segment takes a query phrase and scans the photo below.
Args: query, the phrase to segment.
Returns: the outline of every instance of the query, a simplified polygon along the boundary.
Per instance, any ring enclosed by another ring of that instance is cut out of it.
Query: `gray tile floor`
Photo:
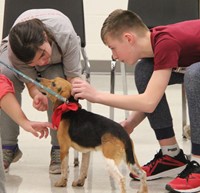
[[[50,159],[50,136],[46,139],[38,139],[22,130],[19,139],[19,144],[20,148],[23,152],[23,157],[17,162],[11,165],[9,173],[6,176],[7,193],[86,193],[118,193],[119,191],[118,187],[109,176],[106,170],[105,163],[100,152],[96,152],[92,153],[89,174],[84,187],[80,188],[74,188],[70,185],[80,169],[78,168],[73,168],[73,149],[70,150],[70,155],[69,168],[70,170],[68,184],[67,188],[58,188],[54,187],[54,183],[59,177],[59,175],[49,175],[48,170]],[[136,154],[141,165],[152,159],[154,155],[159,149],[157,142],[147,120],[140,124],[131,135],[135,145]],[[180,85],[172,86],[167,89],[167,95],[173,116],[175,131],[180,147],[184,149],[185,153],[189,153],[190,149],[190,141],[187,141],[182,138],[181,96]],[[23,108],[28,117],[33,120],[40,120],[47,121],[46,113],[36,111],[32,107],[32,103],[28,95],[26,89],[23,94]],[[110,89],[110,75],[91,74],[91,84],[102,90],[109,91]],[[162,193],[166,192],[164,188],[166,183],[172,178],[169,178],[148,182],[149,189],[149,193]],[[139,182],[133,181],[129,178],[129,173],[125,165],[121,164],[120,169],[126,178],[127,193],[130,192],[136,192],[139,186]],[[109,115],[109,108],[103,105],[93,104],[92,107],[92,111],[108,117]],[[136,94],[137,92],[134,85],[133,76],[129,75],[127,76],[128,88],[128,94]],[[116,109],[115,112],[115,120],[118,122],[122,121],[125,117],[124,111]],[[116,78],[116,93],[122,93],[122,84],[121,76],[117,75]],[[82,101],[83,107],[86,106],[86,102]],[[81,158],[80,153],[79,156]]]

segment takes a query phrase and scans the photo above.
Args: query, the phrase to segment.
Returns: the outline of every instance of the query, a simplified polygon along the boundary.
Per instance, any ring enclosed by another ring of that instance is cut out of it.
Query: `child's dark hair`
[[[51,44],[53,40],[59,48],[58,48],[61,53],[61,51],[60,47],[57,44],[53,35],[49,29],[38,19],[31,19],[17,24],[12,28],[11,29],[9,33],[9,40],[10,46],[13,52],[17,58],[23,62],[28,62],[32,61],[40,47],[45,41],[49,41],[50,45]]]

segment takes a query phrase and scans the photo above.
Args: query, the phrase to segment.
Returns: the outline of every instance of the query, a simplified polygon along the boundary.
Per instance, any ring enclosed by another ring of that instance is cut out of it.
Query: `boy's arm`
[[[121,124],[124,128],[128,134],[131,134],[133,131],[135,127],[136,127],[145,119],[146,115],[144,112],[134,111],[129,115],[129,117],[127,119],[122,122],[121,123]]]
[[[163,96],[165,92],[165,90],[168,85],[171,75],[172,69],[168,68],[170,69],[163,69],[154,71],[149,81],[145,91],[143,92],[145,93],[128,95],[116,94],[109,93],[107,92],[99,91],[94,87],[90,84],[83,80],[75,80],[72,85],[72,95],[73,95],[75,99],[81,98],[82,99],[86,99],[91,102],[94,103],[105,104],[103,105],[111,106],[117,108],[134,111],[138,111],[148,113],[152,113],[155,109]]]

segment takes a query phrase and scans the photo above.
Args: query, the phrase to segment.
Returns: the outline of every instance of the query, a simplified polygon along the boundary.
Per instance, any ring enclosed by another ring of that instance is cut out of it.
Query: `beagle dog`
[[[56,182],[55,186],[60,187],[64,187],[67,185],[68,173],[68,164],[69,148],[72,147],[76,150],[83,153],[79,178],[73,181],[72,186],[83,186],[87,177],[88,168],[89,166],[90,152],[100,150],[104,156],[110,175],[118,182],[121,193],[126,193],[126,186],[124,177],[119,170],[118,166],[122,160],[126,163],[131,173],[138,176],[140,180],[140,187],[138,193],[147,193],[148,191],[146,180],[146,173],[141,168],[134,153],[134,147],[131,139],[121,125],[103,116],[82,109],[80,104],[76,101],[75,101],[71,95],[71,84],[63,78],[58,77],[50,80],[43,78],[39,78],[39,82],[43,85],[49,88],[60,95],[66,98],[66,103],[62,102],[54,96],[46,92],[47,97],[54,103],[54,111],[52,119],[53,124],[57,126],[57,136],[60,147],[61,169],[61,178]]]

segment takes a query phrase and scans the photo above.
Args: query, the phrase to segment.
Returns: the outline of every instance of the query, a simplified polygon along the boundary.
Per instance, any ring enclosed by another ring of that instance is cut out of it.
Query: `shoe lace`
[[[148,166],[149,168],[153,168],[153,167],[156,163],[158,161],[163,159],[163,156],[161,150],[154,156],[154,157],[151,161],[144,165],[144,166]]]
[[[200,166],[196,161],[191,161],[190,163],[189,161],[186,167],[178,176],[178,177],[183,178],[184,178],[188,179],[190,174],[193,173],[198,170],[199,172]]]
[[[60,163],[60,150],[58,149],[52,149],[51,156],[51,162],[57,164],[55,163]]]

